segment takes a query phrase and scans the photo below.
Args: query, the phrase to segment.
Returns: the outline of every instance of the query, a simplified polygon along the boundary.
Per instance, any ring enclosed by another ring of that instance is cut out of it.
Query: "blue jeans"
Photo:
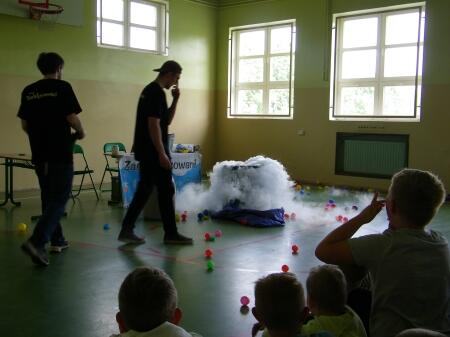
[[[41,197],[42,215],[39,219],[30,240],[38,248],[44,248],[48,241],[55,245],[60,244],[65,240],[60,222],[65,210],[65,206],[70,196],[72,187],[73,173],[73,164],[61,163],[39,163],[35,165],[35,171],[38,178],[41,191]]]

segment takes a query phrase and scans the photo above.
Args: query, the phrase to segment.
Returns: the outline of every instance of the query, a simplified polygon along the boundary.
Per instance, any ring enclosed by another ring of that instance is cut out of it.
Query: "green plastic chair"
[[[78,197],[81,191],[84,190],[89,190],[93,189],[96,195],[97,201],[99,198],[92,176],[94,172],[89,166],[85,156],[83,148],[79,144],[74,144],[73,148],[74,164],[78,155],[82,160],[82,165],[84,165],[84,168],[79,170],[74,168],[74,176],[82,175],[81,182],[78,189],[72,189],[71,195],[73,200],[75,201],[74,197]],[[85,188],[83,189],[83,185],[84,179],[87,174],[90,179],[92,187]]]
[[[111,161],[114,159],[111,156],[114,146],[117,146],[119,151],[123,152],[127,152],[126,151],[125,145],[119,142],[113,142],[109,143],[105,143],[103,147],[103,154],[105,158],[106,163],[102,176],[101,182],[99,188],[100,191],[110,191],[108,190],[102,190],[101,188],[107,171],[109,173],[111,178],[115,175],[118,175],[119,173],[118,163],[114,160],[115,162]]]

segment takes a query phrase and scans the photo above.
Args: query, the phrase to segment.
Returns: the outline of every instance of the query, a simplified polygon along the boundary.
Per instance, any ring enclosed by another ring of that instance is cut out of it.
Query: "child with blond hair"
[[[119,311],[116,315],[116,319],[121,333],[110,337],[200,337],[199,335],[189,333],[182,328],[178,326],[182,316],[182,311],[177,306],[177,291],[172,280],[164,271],[156,268],[147,268],[141,267],[134,270],[126,277],[121,286],[119,292]]]
[[[372,283],[372,301],[370,319],[370,337],[391,337],[408,328],[423,327],[439,331],[450,337],[450,281],[449,248],[447,240],[438,232],[426,228],[444,202],[445,192],[443,185],[437,176],[429,172],[413,169],[404,169],[393,176],[386,201],[378,200],[378,193],[374,195],[372,202],[354,218],[329,233],[319,244],[316,249],[316,256],[325,263],[341,265],[354,265],[367,269]],[[383,233],[353,237],[359,228],[372,221],[385,205],[389,222],[388,228]]]

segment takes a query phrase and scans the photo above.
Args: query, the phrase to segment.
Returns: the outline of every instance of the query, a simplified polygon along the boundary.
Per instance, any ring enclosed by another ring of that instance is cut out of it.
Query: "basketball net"
[[[60,15],[64,10],[62,6],[48,3],[48,6],[46,7],[30,4],[29,7],[29,15],[30,19],[43,23],[54,24],[58,21]]]

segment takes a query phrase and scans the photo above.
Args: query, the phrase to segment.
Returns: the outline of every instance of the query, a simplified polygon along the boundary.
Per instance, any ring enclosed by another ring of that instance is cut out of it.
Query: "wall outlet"
[[[297,130],[297,135],[302,136],[306,135],[305,134],[305,130],[304,129],[301,129]]]

